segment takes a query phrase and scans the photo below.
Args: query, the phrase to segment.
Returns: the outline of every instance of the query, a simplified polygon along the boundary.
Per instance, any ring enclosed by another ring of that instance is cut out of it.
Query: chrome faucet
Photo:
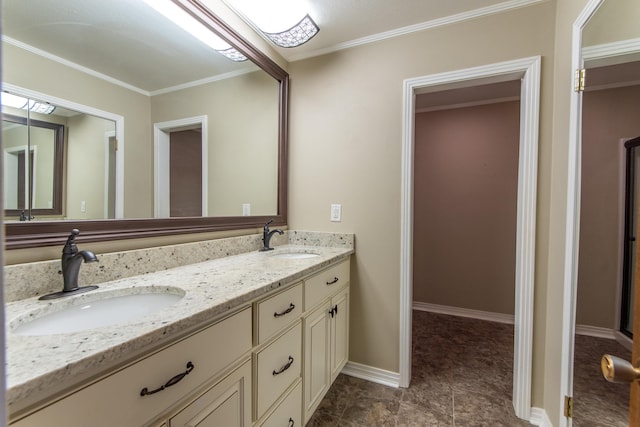
[[[40,297],[41,300],[53,299],[85,292],[98,288],[98,286],[92,286],[78,287],[78,276],[82,262],[97,262],[98,260],[95,254],[91,251],[85,250],[79,251],[75,242],[75,237],[80,233],[78,229],[73,229],[63,248],[61,262],[62,266],[63,284],[63,291],[57,292]]]
[[[271,220],[264,225],[263,232],[263,247],[259,250],[262,251],[267,251],[275,249],[274,248],[270,247],[270,240],[273,235],[273,234],[277,233],[281,235],[285,234],[284,233],[283,231],[279,229],[269,230],[269,225],[274,221],[272,220]]]

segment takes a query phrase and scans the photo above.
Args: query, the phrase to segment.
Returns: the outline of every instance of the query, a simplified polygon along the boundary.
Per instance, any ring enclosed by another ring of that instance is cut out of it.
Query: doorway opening
[[[491,408],[484,416],[486,422],[518,424],[511,405],[513,363],[517,197],[520,96],[520,80],[503,82],[416,96],[414,175],[413,278],[414,319],[413,330],[413,388],[427,390],[440,389],[433,399],[441,402],[431,410],[450,414],[458,423],[475,422],[463,409],[467,400],[481,401]],[[438,362],[436,367],[429,361],[438,359],[438,354],[454,355]]]
[[[154,214],[156,218],[200,216],[207,216],[208,210],[208,155],[207,116],[194,117],[158,123],[154,124]]]
[[[404,89],[402,172],[401,238],[400,311],[401,315],[400,332],[400,387],[408,387],[411,380],[413,284],[413,201],[415,105],[416,96],[420,94],[458,88],[470,87],[501,82],[520,81],[520,95],[521,99],[518,168],[518,191],[517,204],[514,331],[513,401],[516,417],[529,420],[539,415],[531,413],[531,372],[533,317],[533,294],[535,258],[536,194],[539,102],[540,80],[540,56],[485,66],[405,80]]]

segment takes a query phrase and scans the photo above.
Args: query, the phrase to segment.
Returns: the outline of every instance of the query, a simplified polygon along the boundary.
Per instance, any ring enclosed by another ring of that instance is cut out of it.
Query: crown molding
[[[428,21],[422,23],[404,27],[360,38],[354,40],[315,50],[304,53],[291,55],[286,59],[290,62],[293,62],[338,51],[358,46],[376,42],[425,30],[452,24],[487,16],[506,12],[512,10],[529,6],[547,1],[549,0],[510,0],[498,4],[468,11]]]

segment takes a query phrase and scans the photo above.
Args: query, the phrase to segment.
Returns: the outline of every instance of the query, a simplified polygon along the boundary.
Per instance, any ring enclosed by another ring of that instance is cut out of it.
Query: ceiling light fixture
[[[6,92],[2,92],[0,96],[2,105],[11,107],[19,109],[23,109],[42,114],[50,114],[54,111],[56,107],[50,104],[45,102],[41,102],[33,100],[19,96]]]
[[[232,60],[238,62],[246,61],[248,58],[238,51],[225,41],[192,17],[184,10],[170,0],[144,0],[144,2],[166,18],[177,25],[191,35],[219,53]]]
[[[250,22],[270,40],[278,46],[288,48],[297,47],[307,42],[319,32],[319,28],[310,15],[307,10],[306,2],[302,0],[225,0],[236,12]]]
[[[307,14],[300,22],[288,30],[278,33],[265,33],[265,35],[277,45],[283,47],[288,48],[300,46],[308,41],[318,33],[319,29],[311,17]]]

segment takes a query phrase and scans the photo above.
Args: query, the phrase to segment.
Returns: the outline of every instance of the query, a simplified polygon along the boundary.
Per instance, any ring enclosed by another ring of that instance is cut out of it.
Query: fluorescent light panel
[[[54,111],[56,107],[48,103],[33,100],[19,96],[6,92],[2,92],[0,95],[0,99],[3,106],[7,106],[19,109],[23,109],[31,111],[42,114],[50,114]]]
[[[239,62],[247,60],[247,58],[209,29],[204,26],[181,8],[170,0],[144,0],[145,3],[187,32],[205,44],[233,61]]]

